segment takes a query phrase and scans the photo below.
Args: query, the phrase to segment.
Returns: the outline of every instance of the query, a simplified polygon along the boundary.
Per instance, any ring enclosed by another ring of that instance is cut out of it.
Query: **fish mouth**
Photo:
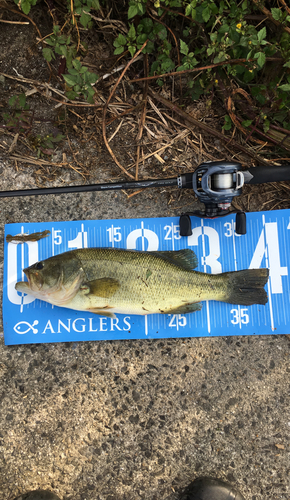
[[[30,289],[32,291],[40,291],[43,285],[43,280],[39,272],[36,271],[36,272],[31,271],[31,269],[27,268],[26,267],[23,271],[26,276],[28,281],[28,285],[27,285]]]
[[[20,292],[27,293],[27,295],[30,291],[30,288],[28,283],[26,282],[20,281],[22,282],[17,282],[15,286],[15,289]]]

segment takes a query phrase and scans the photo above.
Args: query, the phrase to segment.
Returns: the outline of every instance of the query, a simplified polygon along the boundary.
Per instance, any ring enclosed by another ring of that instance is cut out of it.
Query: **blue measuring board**
[[[157,338],[271,334],[284,334],[290,332],[290,287],[288,270],[290,266],[290,210],[247,213],[247,235],[235,234],[235,216],[231,215],[213,220],[192,217],[193,235],[181,238],[179,231],[179,218],[81,221],[9,224],[5,226],[5,236],[50,230],[50,236],[36,242],[14,243],[4,241],[3,317],[5,345],[17,344],[91,340],[130,339],[153,339]],[[202,311],[186,314],[158,314],[145,316],[129,315],[119,315],[114,319],[79,311],[56,307],[15,290],[15,283],[26,279],[23,273],[24,268],[36,262],[69,250],[87,247],[109,247],[133,249],[146,251],[192,249],[197,255],[199,262],[198,270],[202,272],[215,273],[251,268],[266,267],[270,269],[270,277],[266,287],[269,299],[267,305],[240,306],[211,301],[203,303]]]

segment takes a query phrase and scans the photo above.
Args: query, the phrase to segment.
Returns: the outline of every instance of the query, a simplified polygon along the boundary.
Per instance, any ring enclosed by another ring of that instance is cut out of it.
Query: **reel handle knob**
[[[239,211],[241,212],[237,212],[236,217],[236,228],[235,230],[236,234],[241,235],[245,235],[246,233],[246,216],[245,212]]]
[[[180,230],[180,235],[183,236],[191,236],[192,234],[192,229],[190,216],[188,214],[184,214],[182,215],[181,215],[179,220]]]

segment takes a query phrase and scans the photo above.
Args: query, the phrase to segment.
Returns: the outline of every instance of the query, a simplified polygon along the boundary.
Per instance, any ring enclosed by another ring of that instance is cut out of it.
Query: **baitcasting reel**
[[[178,178],[178,186],[183,187],[184,182],[192,184],[192,188],[199,199],[205,206],[205,211],[201,216],[210,217],[216,217],[224,214],[224,211],[229,209],[233,198],[241,194],[244,183],[244,173],[240,170],[241,166],[239,163],[227,163],[217,162],[204,163],[199,166],[194,173],[182,175]]]
[[[221,161],[202,163],[193,173],[181,175],[178,179],[178,187],[191,187],[198,198],[205,206],[205,210],[184,214],[180,218],[180,234],[183,236],[188,236],[192,234],[191,227],[190,215],[193,215],[206,218],[213,218],[227,215],[234,197],[241,195],[245,179],[244,173],[241,170],[241,165],[238,163],[226,163]],[[244,212],[238,212],[236,215],[236,230],[237,234],[246,234],[246,218]]]

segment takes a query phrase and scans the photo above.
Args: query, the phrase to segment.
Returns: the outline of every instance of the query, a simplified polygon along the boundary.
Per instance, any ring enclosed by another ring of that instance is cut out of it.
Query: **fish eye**
[[[38,270],[39,270],[43,269],[44,265],[43,262],[39,262],[35,264],[35,268]]]

